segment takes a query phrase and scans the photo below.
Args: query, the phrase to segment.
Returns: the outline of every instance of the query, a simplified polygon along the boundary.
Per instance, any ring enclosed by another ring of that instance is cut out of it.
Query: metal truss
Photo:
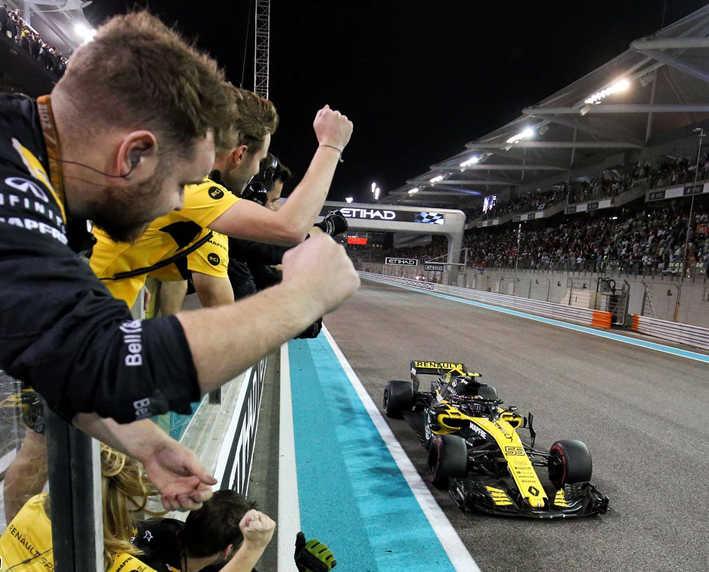
[[[632,143],[614,142],[583,142],[561,141],[521,141],[514,144],[514,149],[614,149],[642,148],[640,146]],[[508,145],[505,142],[493,143],[471,143],[465,144],[468,149],[502,150]]]
[[[675,68],[704,82],[709,82],[709,73],[705,70],[695,65],[690,61],[683,61],[678,55],[672,55],[665,51],[669,49],[677,49],[681,50],[694,49],[705,49],[709,48],[709,39],[705,37],[699,37],[689,38],[684,37],[680,38],[657,39],[651,40],[637,40],[631,43],[631,48],[636,51],[652,58],[664,64]]]
[[[456,180],[450,179],[448,180],[443,180],[436,183],[435,186],[456,185],[456,186],[475,185],[510,186],[520,185],[518,181],[490,179],[473,179],[465,180],[467,179]],[[414,179],[407,181],[407,184],[416,185],[430,185],[430,179]]]
[[[530,107],[523,109],[523,114],[535,116],[546,115],[555,115],[616,114],[639,113],[705,113],[709,112],[709,105],[705,104],[682,104],[678,105],[666,104],[601,104],[599,105],[588,105],[582,108],[568,107]]]
[[[441,172],[445,172],[468,171],[472,170],[477,171],[509,171],[518,170],[522,171],[527,170],[533,170],[540,171],[544,170],[555,171],[566,170],[566,168],[550,165],[528,164],[478,164],[465,167],[445,166],[435,166],[430,170]]]
[[[254,63],[254,91],[259,95],[265,99],[269,99],[269,56],[270,34],[270,0],[255,0],[255,40]]]

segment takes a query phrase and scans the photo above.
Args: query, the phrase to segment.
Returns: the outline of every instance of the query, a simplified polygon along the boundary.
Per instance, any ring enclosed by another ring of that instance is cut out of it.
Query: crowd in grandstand
[[[658,161],[638,163],[632,173],[621,174],[617,171],[606,171],[601,177],[580,179],[567,183],[563,183],[546,190],[527,191],[505,202],[499,202],[485,212],[480,208],[465,209],[466,219],[470,221],[478,219],[491,220],[512,213],[518,213],[542,210],[563,201],[573,204],[615,197],[631,188],[644,185],[648,188],[661,188],[674,185],[685,185],[694,183],[697,157],[666,157]],[[700,158],[697,182],[709,179],[709,154],[705,154]]]
[[[67,60],[57,49],[46,42],[30,27],[20,15],[19,9],[11,10],[5,2],[0,8],[0,31],[6,36],[39,61],[45,68],[56,76],[61,77],[66,70]]]
[[[636,273],[668,272],[677,273],[681,267],[688,221],[688,203],[655,210],[624,209],[619,216],[605,215],[590,219],[584,215],[564,218],[562,222],[539,221],[532,226],[528,223],[523,224],[518,258],[516,229],[506,226],[471,230],[466,233],[463,246],[469,249],[468,262],[487,267],[494,267],[596,271],[613,268]],[[709,267],[709,204],[696,205],[690,230],[686,267],[691,270],[698,266],[705,268]],[[427,260],[446,255],[447,243],[439,237],[433,244],[421,247],[399,248],[381,254],[412,257]]]

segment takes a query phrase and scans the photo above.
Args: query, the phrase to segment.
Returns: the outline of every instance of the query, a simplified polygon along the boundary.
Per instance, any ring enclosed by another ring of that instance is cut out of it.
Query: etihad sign
[[[346,218],[350,218],[374,220],[396,220],[396,212],[389,210],[358,208],[341,208],[340,211]]]

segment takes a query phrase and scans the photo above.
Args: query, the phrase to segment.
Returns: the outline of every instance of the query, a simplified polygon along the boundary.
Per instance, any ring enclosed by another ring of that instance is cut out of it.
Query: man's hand
[[[349,141],[353,130],[353,123],[348,120],[347,116],[342,115],[339,111],[334,111],[327,105],[317,113],[314,123],[314,128],[318,141],[320,145],[329,145],[335,147],[341,151],[345,148]]]
[[[201,508],[203,502],[209,500],[212,496],[212,487],[217,481],[207,473],[197,456],[188,448],[169,438],[157,446],[153,452],[145,458],[141,459],[146,469],[149,478],[161,493],[162,504],[166,510],[195,510]]]
[[[113,448],[130,456],[143,463],[151,481],[161,493],[162,503],[166,510],[192,510],[200,508],[202,503],[212,497],[211,485],[216,484],[216,480],[208,474],[195,454],[190,450],[169,437],[155,423],[147,419],[127,424],[118,424],[113,419],[100,417],[94,413],[90,414],[80,413],[72,421],[74,426]]]
[[[268,545],[272,538],[275,530],[276,523],[268,516],[256,510],[252,509],[246,513],[240,523],[239,527],[243,535],[245,544],[255,550],[263,550]]]
[[[312,293],[313,303],[317,305],[317,314],[321,316],[333,311],[358,289],[360,280],[343,247],[325,234],[319,234],[285,253],[283,260],[283,284],[304,289],[302,291]]]

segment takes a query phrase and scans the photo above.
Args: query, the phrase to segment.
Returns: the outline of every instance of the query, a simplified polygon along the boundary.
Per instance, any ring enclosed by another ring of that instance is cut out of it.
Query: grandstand
[[[667,279],[705,281],[709,258],[709,156],[704,136],[709,130],[709,40],[709,5],[648,37],[634,41],[628,50],[587,75],[532,106],[526,107],[517,119],[467,144],[464,151],[435,164],[383,198],[386,203],[463,209],[467,217],[465,245],[475,273],[547,271],[574,273],[622,274]],[[445,245],[435,242],[427,247],[396,249],[387,253],[417,257],[423,262],[445,255]],[[696,320],[691,314],[680,314],[679,320]],[[473,283],[473,270],[469,271],[465,282]]]

